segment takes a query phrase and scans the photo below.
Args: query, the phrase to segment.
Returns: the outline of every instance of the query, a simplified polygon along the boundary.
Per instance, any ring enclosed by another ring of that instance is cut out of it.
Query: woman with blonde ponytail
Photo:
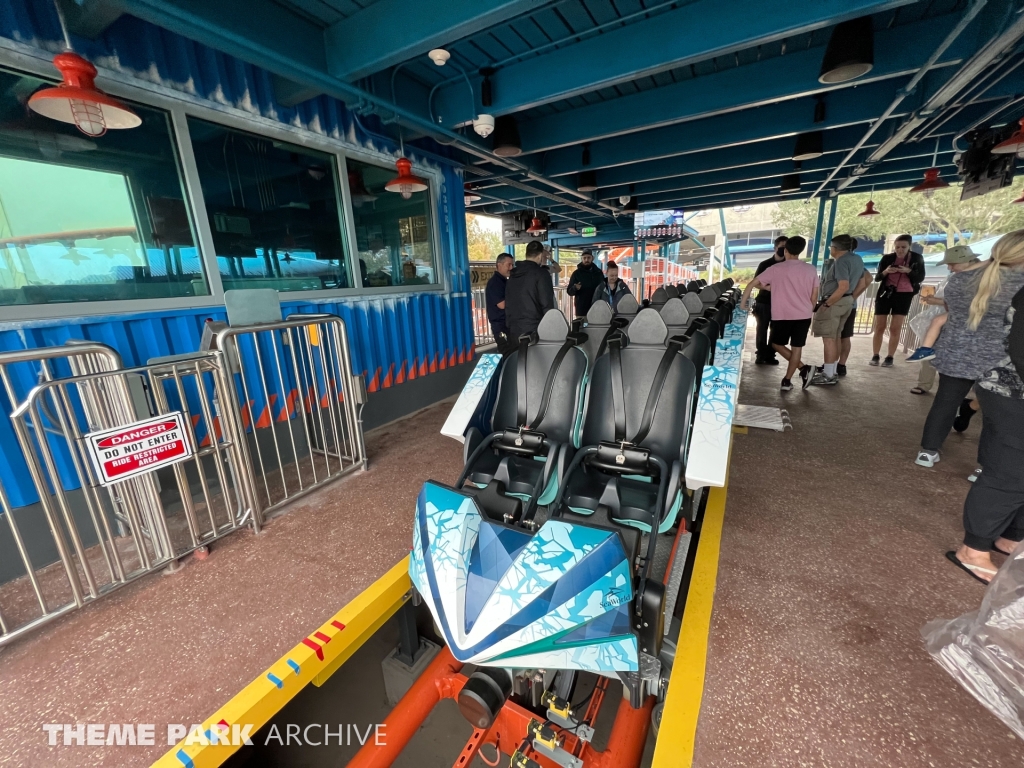
[[[923,431],[921,448],[915,463],[929,468],[940,460],[940,450],[954,423],[958,411],[977,380],[994,367],[1005,355],[1004,318],[1013,297],[1024,285],[1024,229],[1005,235],[994,245],[990,261],[968,263],[965,269],[952,273],[946,285],[943,297],[948,309],[948,319],[936,344],[933,364],[939,375],[939,385]],[[958,261],[968,252],[970,257],[969,246],[956,246],[948,251],[958,251]]]
[[[963,325],[954,342],[974,345],[969,352],[974,367],[967,372],[975,377],[975,392],[982,411],[983,425],[979,443],[978,462],[982,469],[968,495],[964,507],[964,540],[960,548],[945,555],[949,560],[979,581],[988,583],[996,572],[991,556],[992,551],[1006,555],[1012,552],[1024,538],[1024,387],[1021,344],[1024,321],[1024,229],[1003,236],[993,248],[991,260],[971,274],[975,289],[968,304],[959,303],[959,319],[952,314],[943,332],[943,338],[954,319]]]

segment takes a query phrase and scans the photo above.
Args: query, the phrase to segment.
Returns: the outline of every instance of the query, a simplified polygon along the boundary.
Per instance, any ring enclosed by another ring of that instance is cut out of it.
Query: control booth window
[[[353,212],[362,284],[367,287],[426,285],[437,284],[439,280],[435,264],[433,241],[430,225],[430,200],[428,191],[414,192],[407,198],[402,194],[386,191],[385,184],[396,176],[395,169],[363,163],[349,158],[347,162],[348,180]]]
[[[14,305],[180,297],[210,294],[192,226],[168,113],[133,103],[129,104],[142,120],[141,126],[93,137],[80,133],[76,127],[35,114],[25,104],[33,92],[52,83],[35,77],[0,69],[0,305]]]
[[[348,272],[341,223],[337,167],[334,156],[327,153],[189,118],[189,129],[224,289],[271,288],[281,291],[321,290],[353,287]]]

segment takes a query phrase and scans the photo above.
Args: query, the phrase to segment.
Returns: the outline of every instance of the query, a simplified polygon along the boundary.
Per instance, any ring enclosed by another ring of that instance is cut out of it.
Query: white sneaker
[[[939,452],[934,452],[921,449],[918,453],[915,464],[925,467],[930,468],[940,461],[940,457]]]

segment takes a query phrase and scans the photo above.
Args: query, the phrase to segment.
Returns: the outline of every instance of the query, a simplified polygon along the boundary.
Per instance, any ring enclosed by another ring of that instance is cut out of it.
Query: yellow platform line
[[[242,745],[230,743],[236,726],[250,725],[249,735],[253,735],[309,683],[320,685],[410,598],[411,588],[406,557],[237,694],[202,724],[205,736],[197,743],[188,744],[189,738],[182,740],[153,764],[157,768],[207,768],[220,765]],[[213,730],[224,733],[229,743],[207,743]]]
[[[696,732],[703,694],[710,626],[717,575],[728,483],[724,488],[711,488],[707,502],[677,644],[677,648],[657,739],[652,768],[687,768],[692,765]]]

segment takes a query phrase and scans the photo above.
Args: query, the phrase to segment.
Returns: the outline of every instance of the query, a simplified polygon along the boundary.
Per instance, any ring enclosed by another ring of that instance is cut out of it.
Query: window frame
[[[189,117],[257,135],[298,145],[331,155],[335,158],[336,184],[340,192],[338,214],[341,218],[341,231],[352,288],[280,292],[281,301],[325,302],[366,296],[376,298],[417,293],[446,293],[450,291],[450,276],[444,267],[440,230],[442,172],[433,166],[417,165],[414,172],[428,181],[428,217],[437,283],[426,285],[364,287],[355,264],[357,260],[355,223],[347,177],[347,157],[386,168],[394,166],[397,155],[361,147],[229,106],[206,101],[158,84],[138,80],[126,74],[101,69],[96,84],[111,95],[168,112],[186,200],[210,293],[206,296],[0,306],[0,323],[119,314],[139,314],[149,312],[224,306],[224,293],[212,231],[202,190],[188,126]],[[35,76],[56,80],[49,52],[0,39],[0,66]]]

